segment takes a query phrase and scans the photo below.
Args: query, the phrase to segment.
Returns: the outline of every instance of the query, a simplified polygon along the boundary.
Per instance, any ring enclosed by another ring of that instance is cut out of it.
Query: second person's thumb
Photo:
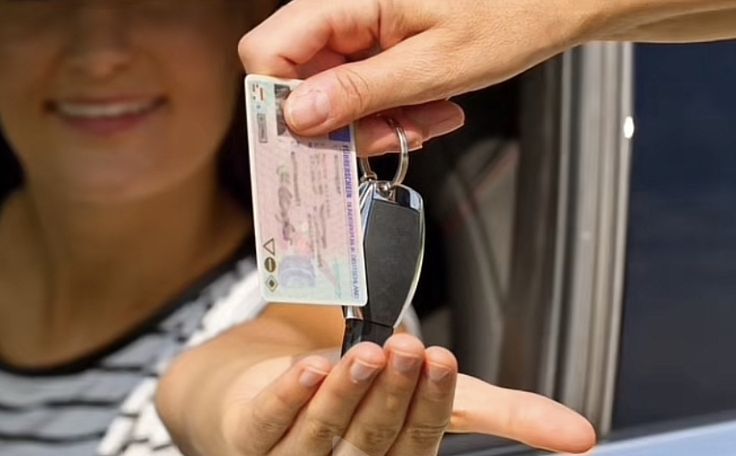
[[[308,136],[326,133],[372,113],[376,107],[371,102],[374,98],[373,94],[378,90],[383,90],[379,87],[372,87],[357,71],[350,69],[351,63],[318,74],[307,80],[290,95],[285,104],[285,114],[286,120],[292,130],[299,134]]]

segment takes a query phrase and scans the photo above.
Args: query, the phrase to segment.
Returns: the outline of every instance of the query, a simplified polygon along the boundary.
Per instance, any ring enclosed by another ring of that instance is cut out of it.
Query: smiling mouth
[[[84,100],[59,100],[51,101],[46,104],[47,111],[59,117],[68,124],[91,133],[102,134],[118,133],[136,126],[153,113],[163,107],[168,102],[164,97],[130,98]]]
[[[142,100],[108,101],[55,101],[48,104],[49,109],[54,112],[65,117],[91,120],[96,119],[111,119],[130,116],[140,115],[154,110],[166,102],[162,96],[157,98]]]

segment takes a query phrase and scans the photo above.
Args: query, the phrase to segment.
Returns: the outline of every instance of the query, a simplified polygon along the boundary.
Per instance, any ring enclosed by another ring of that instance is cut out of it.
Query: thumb
[[[594,446],[596,439],[595,431],[590,423],[579,414],[548,398],[532,393],[496,387],[473,377],[460,374],[458,378],[450,432],[477,433],[493,435],[518,441],[537,448],[576,453],[582,453]]]
[[[365,60],[344,64],[322,72],[308,79],[294,91],[287,100],[284,108],[286,120],[292,130],[298,134],[309,136],[324,134],[366,116],[400,106],[416,105],[435,100],[445,99],[461,91],[455,84],[448,68],[452,67],[448,54],[437,49],[435,34],[430,30],[405,40],[393,47]]]

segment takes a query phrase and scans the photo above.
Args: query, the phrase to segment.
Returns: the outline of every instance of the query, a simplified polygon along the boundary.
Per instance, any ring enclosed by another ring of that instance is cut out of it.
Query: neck
[[[104,345],[104,338],[120,334],[144,321],[209,270],[230,256],[248,234],[249,223],[235,202],[223,194],[216,181],[215,172],[212,168],[168,191],[140,200],[108,204],[65,198],[63,193],[44,192],[30,185],[16,197],[8,211],[15,209],[21,214],[20,225],[26,225],[25,256],[30,262],[26,275],[36,275],[33,279],[26,277],[19,283],[36,283],[34,296],[20,293],[32,303],[23,314],[27,327],[36,328],[33,340],[40,341],[39,353],[50,354],[48,343],[56,347],[61,339],[71,347],[67,352],[84,352],[77,344],[88,345],[92,339]],[[69,341],[72,334],[79,334],[79,342]],[[105,330],[95,337],[95,327]]]

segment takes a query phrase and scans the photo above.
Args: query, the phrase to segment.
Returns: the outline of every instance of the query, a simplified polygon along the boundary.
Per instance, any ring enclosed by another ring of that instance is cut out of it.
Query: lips
[[[159,99],[153,99],[149,100],[142,100],[111,102],[85,102],[63,101],[56,102],[54,107],[58,113],[64,116],[75,118],[88,119],[102,118],[107,119],[135,115],[139,115],[152,110],[159,104]]]
[[[103,99],[69,99],[55,100],[47,103],[47,110],[57,116],[66,124],[90,134],[105,135],[123,132],[139,126],[148,118],[166,104],[166,99],[162,97],[118,97]]]

